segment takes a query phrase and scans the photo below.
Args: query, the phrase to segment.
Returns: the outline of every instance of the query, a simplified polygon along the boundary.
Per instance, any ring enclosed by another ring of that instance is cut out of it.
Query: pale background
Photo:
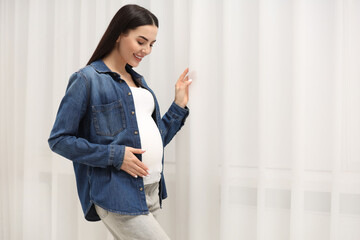
[[[189,65],[193,80],[190,91],[190,115],[184,127],[166,149],[165,175],[169,194],[161,214],[161,224],[172,239],[315,240],[360,240],[360,0],[242,0],[226,1],[176,0],[128,1],[104,0],[0,0],[0,134],[0,239],[79,240],[112,239],[101,222],[91,223],[84,220],[77,196],[72,162],[49,151],[47,140],[70,75],[86,64],[115,12],[126,3],[137,3],[149,9],[159,18],[160,26],[156,45],[151,56],[147,57],[136,70],[143,75],[157,95],[163,115],[174,99],[174,85],[181,72]]]

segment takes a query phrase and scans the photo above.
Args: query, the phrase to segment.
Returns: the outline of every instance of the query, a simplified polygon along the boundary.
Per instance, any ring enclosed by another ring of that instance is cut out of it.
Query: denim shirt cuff
[[[110,145],[109,165],[111,166],[112,165],[119,170],[120,170],[121,166],[123,162],[125,151],[125,146],[123,145]]]
[[[189,108],[186,106],[183,108],[176,104],[175,101],[174,101],[171,106],[170,105],[169,111],[171,114],[175,119],[180,120],[186,118],[189,114]]]

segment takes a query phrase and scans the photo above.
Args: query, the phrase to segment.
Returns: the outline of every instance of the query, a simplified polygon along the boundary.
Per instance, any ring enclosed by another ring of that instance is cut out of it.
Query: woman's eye
[[[138,41],[139,46],[140,45],[143,45],[145,43]],[[150,44],[150,47],[153,47],[153,44]]]

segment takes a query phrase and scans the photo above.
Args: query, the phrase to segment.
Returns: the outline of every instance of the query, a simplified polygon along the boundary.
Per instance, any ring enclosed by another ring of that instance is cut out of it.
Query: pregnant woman
[[[163,172],[164,156],[164,148],[181,128],[190,112],[187,106],[188,98],[188,89],[191,82],[187,77],[188,69],[185,70],[175,84],[175,98],[165,115],[161,117],[158,103],[155,94],[149,87],[142,76],[132,69],[137,67],[144,57],[150,54],[156,39],[159,24],[156,16],[146,9],[136,5],[125,5],[114,16],[87,65],[73,74],[70,78],[65,95],[62,100],[48,141],[51,149],[55,152],[73,161],[78,193],[85,217],[89,221],[102,221],[116,239],[170,239],[156,220],[157,212],[162,206],[162,201],[167,195]]]

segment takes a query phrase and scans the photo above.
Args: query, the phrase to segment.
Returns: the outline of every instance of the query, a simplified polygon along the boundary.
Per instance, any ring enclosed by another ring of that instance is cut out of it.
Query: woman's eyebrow
[[[139,36],[139,37],[145,39],[143,40],[150,41],[148,39],[143,36]],[[155,39],[152,43],[156,42],[156,41]]]

